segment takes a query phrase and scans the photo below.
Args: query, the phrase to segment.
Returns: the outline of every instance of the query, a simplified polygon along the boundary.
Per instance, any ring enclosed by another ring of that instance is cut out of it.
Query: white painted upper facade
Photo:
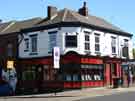
[[[50,44],[49,33],[54,32],[56,32],[56,46],[60,47],[60,54],[63,55],[70,51],[74,51],[82,55],[84,55],[88,54],[96,57],[97,53],[95,50],[95,36],[98,35],[99,37],[99,45],[100,49],[98,53],[100,53],[100,56],[107,56],[114,57],[114,56],[118,58],[124,58],[122,55],[122,48],[124,45],[124,40],[128,40],[129,58],[132,59],[132,44],[131,37],[124,36],[113,33],[102,32],[102,31],[90,29],[82,27],[62,27],[60,28],[56,28],[45,30],[33,32],[25,33],[23,33],[23,39],[20,44],[19,47],[19,58],[24,58],[43,57],[52,55],[52,53],[50,51]],[[66,47],[66,42],[65,38],[68,34],[68,36],[72,36],[76,35],[77,37],[77,47]],[[31,41],[31,37],[32,35],[36,35],[37,39],[36,44],[37,42],[37,47],[36,54],[33,54],[32,50],[31,49],[31,45],[32,45]],[[89,50],[85,50],[85,32],[89,32],[89,42],[88,42],[90,46],[89,48],[90,48]],[[115,53],[112,53],[112,37],[115,38],[116,42],[115,43],[116,46]],[[26,43],[25,41],[27,38],[28,42],[27,52],[25,49],[26,49]]]

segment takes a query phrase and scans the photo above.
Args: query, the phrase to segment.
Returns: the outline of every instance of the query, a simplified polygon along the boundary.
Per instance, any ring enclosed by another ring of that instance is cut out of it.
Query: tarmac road
[[[128,92],[126,93],[122,93],[110,95],[105,96],[101,96],[92,98],[86,98],[78,100],[75,101],[135,101],[135,92]]]
[[[79,90],[75,90],[71,91],[60,92],[55,95],[55,93],[45,94],[28,95],[16,96],[11,96],[3,97],[5,96],[1,97],[3,96],[0,97],[0,101],[135,101],[135,87],[125,88],[109,89],[105,87],[100,87],[102,88],[88,88]]]

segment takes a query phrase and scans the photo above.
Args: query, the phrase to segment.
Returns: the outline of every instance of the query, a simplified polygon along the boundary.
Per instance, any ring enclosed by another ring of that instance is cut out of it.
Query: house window
[[[36,53],[37,51],[37,33],[36,35],[32,35],[30,36],[31,38],[31,51],[32,53]]]
[[[29,39],[24,39],[25,43],[25,50],[23,51],[28,51],[29,49]]]
[[[95,52],[100,52],[100,35],[99,34],[95,34]]]
[[[90,34],[89,36],[90,32],[85,32],[84,30],[85,36],[85,50],[88,51],[90,50]]]
[[[68,47],[77,47],[77,35],[71,35],[73,36],[69,35],[66,35],[65,40],[65,46]]]
[[[124,47],[128,47],[128,40],[126,39],[124,39]]]
[[[13,46],[10,42],[7,46],[7,56],[12,57],[13,55]]]
[[[112,50],[112,54],[116,54],[116,37],[111,37],[111,44]]]
[[[36,73],[35,68],[29,67],[28,68],[22,71],[22,80],[36,80]]]
[[[129,53],[128,55],[129,52],[128,45],[128,40],[126,39],[124,39],[124,47],[122,49],[122,56],[128,58],[129,57]]]
[[[47,33],[49,34],[49,52],[52,52],[53,48],[53,47],[57,46],[57,31],[55,31]]]

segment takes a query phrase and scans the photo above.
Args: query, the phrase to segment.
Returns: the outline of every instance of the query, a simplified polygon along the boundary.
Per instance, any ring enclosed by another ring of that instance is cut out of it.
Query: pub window
[[[25,43],[25,50],[23,51],[28,51],[29,49],[29,39],[24,39]]]
[[[128,40],[126,39],[124,39],[124,47],[128,47]]]
[[[32,53],[36,53],[37,51],[37,33],[36,35],[32,35],[30,36],[31,40],[31,51]]]
[[[124,39],[124,47],[122,49],[122,56],[128,58],[129,57],[129,53],[128,55],[129,52],[128,45],[128,40],[126,39]]]
[[[79,79],[77,74],[73,74],[73,81],[78,81]]]
[[[116,37],[111,37],[111,42],[112,54],[116,54]]]
[[[82,70],[81,79],[84,81],[90,81],[93,80],[91,81],[103,80],[104,78],[104,69],[103,65],[88,65],[84,64],[82,65],[81,66]]]
[[[57,46],[57,31],[53,31],[48,33],[49,35],[49,52],[53,52],[52,51],[55,46]]]
[[[34,68],[30,67],[26,69],[22,72],[22,80],[36,80],[36,72]]]
[[[95,52],[100,52],[100,35],[99,34],[95,34]]]
[[[65,46],[68,47],[77,47],[77,35],[66,35],[65,40]]]
[[[69,81],[73,80],[72,79],[71,75],[69,74],[66,75],[66,80]]]
[[[90,32],[88,32],[84,31],[85,37],[85,50],[88,51],[90,50]]]

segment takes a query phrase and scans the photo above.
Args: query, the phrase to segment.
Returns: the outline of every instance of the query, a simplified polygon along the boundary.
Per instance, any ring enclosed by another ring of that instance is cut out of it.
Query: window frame
[[[77,39],[77,35],[66,35],[65,38],[65,47],[68,48],[77,48],[78,44],[77,41],[78,43]],[[69,38],[73,38],[74,37],[76,39],[66,39]]]
[[[112,36],[111,37],[111,48],[112,54],[116,54],[116,43],[117,41],[116,37]]]
[[[49,45],[48,43],[49,47],[48,53],[51,53],[53,51],[53,47],[57,46],[57,32],[59,31],[50,31],[52,32],[48,32],[49,36]]]
[[[29,47],[30,49],[29,44],[29,39],[27,38],[25,39],[24,40],[25,47],[24,52],[25,52],[29,51]]]
[[[123,47],[120,48],[122,48],[121,52],[122,54],[121,53],[122,57],[127,58],[129,58],[129,40],[128,39],[124,39],[124,43]]]
[[[85,41],[84,39],[85,43],[84,41],[84,47],[85,51],[90,51],[90,32],[86,31],[84,31],[84,35]]]
[[[38,50],[38,34],[33,34],[35,35],[30,35],[30,39],[31,45],[30,44],[31,54],[29,55],[36,55]],[[36,39],[36,41],[34,40],[32,39]],[[34,41],[34,42],[33,43],[33,41]]]
[[[100,34],[96,34],[95,32],[95,53],[100,53]],[[97,47],[98,45],[98,51],[97,49],[96,45]],[[99,39],[96,39],[97,38]]]

